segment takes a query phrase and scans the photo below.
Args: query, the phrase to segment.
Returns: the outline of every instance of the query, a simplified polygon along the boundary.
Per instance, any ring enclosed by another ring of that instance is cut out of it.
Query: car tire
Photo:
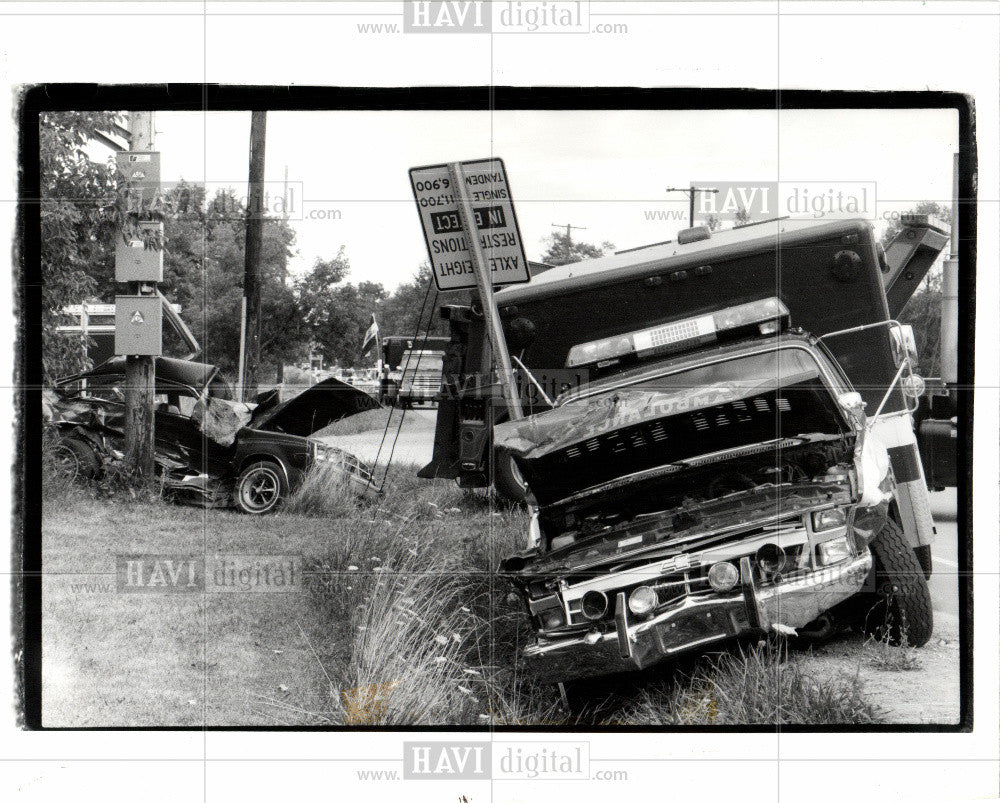
[[[914,552],[924,574],[925,579],[929,580],[932,574],[932,561],[931,544],[914,547]]]
[[[527,485],[512,456],[504,449],[497,446],[494,450],[493,471],[493,485],[498,495],[510,503],[520,505],[526,502],[528,489]]]
[[[866,635],[896,646],[904,643],[914,647],[921,647],[929,641],[933,630],[933,613],[929,589],[921,566],[898,524],[889,520],[870,545],[874,560],[872,572],[876,592],[864,595],[863,630]]]
[[[273,461],[263,460],[254,462],[243,469],[237,480],[234,494],[236,506],[243,512],[252,515],[261,515],[273,512],[287,495],[288,489],[281,466]]]
[[[101,462],[91,445],[79,438],[67,437],[59,440],[55,448],[53,456],[60,471],[65,474],[69,481],[82,480],[94,480],[100,472]]]

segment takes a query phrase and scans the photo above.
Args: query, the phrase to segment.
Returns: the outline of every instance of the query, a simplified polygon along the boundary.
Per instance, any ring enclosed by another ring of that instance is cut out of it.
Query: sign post
[[[524,418],[505,337],[493,293],[494,285],[528,282],[530,277],[503,162],[494,158],[410,169],[411,183],[423,227],[435,281],[440,291],[478,288],[491,345],[500,374],[501,388],[512,421]]]
[[[504,333],[495,302],[493,289],[492,266],[487,263],[478,234],[478,222],[465,185],[465,175],[462,163],[449,164],[449,172],[459,200],[459,218],[471,252],[474,273],[487,323],[492,347],[501,375],[501,385],[511,421],[524,418]],[[526,260],[522,259],[525,271],[527,270]]]

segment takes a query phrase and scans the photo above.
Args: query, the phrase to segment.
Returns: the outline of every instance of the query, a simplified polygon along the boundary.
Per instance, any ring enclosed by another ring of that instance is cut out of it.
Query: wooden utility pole
[[[282,219],[286,226],[289,218],[288,209],[288,167],[286,163],[284,170],[284,176],[282,202]],[[283,359],[278,359],[276,371],[276,384],[279,389],[279,393],[284,393],[284,388]],[[282,281],[283,285],[287,286],[289,276],[287,259],[286,259],[283,272]]]
[[[689,226],[694,227],[695,205],[695,199],[696,193],[716,194],[720,191],[715,188],[698,188],[694,187],[686,188],[680,188],[670,187],[665,189],[668,192],[682,192],[688,194],[689,198]]]
[[[570,224],[555,224],[554,223],[550,225],[555,228],[561,228],[565,225],[567,242],[567,247],[571,247],[572,243],[571,236],[571,230],[574,229],[581,230],[585,230],[586,227],[575,226]]]
[[[135,478],[142,481],[151,480],[154,474],[154,445],[155,433],[154,410],[155,378],[155,358],[151,356],[127,356],[125,376],[125,420],[124,425],[125,465]],[[153,151],[154,145],[153,112],[132,112],[130,116],[130,151]],[[144,283],[130,283],[131,292],[135,295],[142,295],[146,289]]]
[[[242,401],[249,401],[256,393],[259,378],[261,321],[260,317],[261,287],[260,271],[264,214],[263,204],[266,130],[266,111],[253,111],[251,115],[248,204],[246,214],[245,265],[243,295],[245,307],[242,356],[240,385]]]

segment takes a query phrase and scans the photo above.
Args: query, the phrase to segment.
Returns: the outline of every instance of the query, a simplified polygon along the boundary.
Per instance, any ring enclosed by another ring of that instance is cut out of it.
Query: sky
[[[801,183],[815,192],[870,187],[869,214],[878,229],[885,227],[883,216],[929,199],[951,203],[952,155],[957,147],[957,112],[947,110],[722,111],[270,112],[267,119],[266,178],[269,195],[280,198],[287,168],[297,252],[290,266],[293,273],[306,270],[319,258],[331,258],[343,245],[352,267],[349,281],[379,281],[389,289],[411,278],[427,254],[407,174],[410,167],[491,156],[503,157],[528,258],[539,260],[555,224],[577,226],[572,237],[595,243],[612,242],[619,250],[673,238],[687,223],[687,197],[665,192],[667,187],[716,186],[724,182],[781,182],[785,195]],[[246,196],[250,112],[158,112],[155,117],[155,147],[161,153],[161,181],[188,180],[229,187]]]

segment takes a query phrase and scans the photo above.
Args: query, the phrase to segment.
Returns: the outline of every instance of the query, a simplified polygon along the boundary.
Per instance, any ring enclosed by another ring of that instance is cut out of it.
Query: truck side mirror
[[[847,412],[863,420],[865,415],[865,403],[860,393],[854,391],[837,394],[837,401],[840,407]]]

